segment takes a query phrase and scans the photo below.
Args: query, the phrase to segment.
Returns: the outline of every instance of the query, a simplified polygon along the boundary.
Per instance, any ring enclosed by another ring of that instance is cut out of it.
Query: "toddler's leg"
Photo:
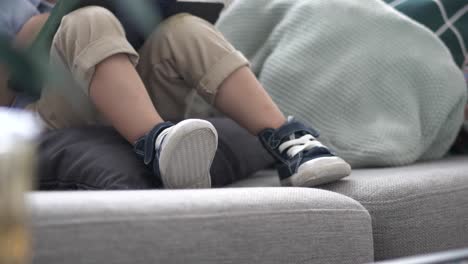
[[[153,128],[155,124],[162,123],[162,119],[156,111],[151,101],[143,83],[129,59],[127,54],[117,54],[108,58],[96,66],[94,77],[91,82],[89,91],[90,95],[99,112],[103,114],[110,123],[130,142],[135,142]]]
[[[210,123],[200,120],[189,120],[176,125],[164,122],[153,105],[144,85],[134,67],[137,63],[138,55],[125,38],[125,33],[121,25],[111,12],[99,7],[87,7],[75,11],[64,17],[54,40],[51,55],[54,61],[62,65],[78,87],[69,85],[59,85],[59,89],[53,86],[44,90],[41,98],[35,106],[37,110],[51,128],[61,128],[100,123],[99,114],[112,125],[131,143],[135,145],[142,151],[138,153],[168,188],[210,187],[209,166],[216,150],[217,138],[216,131]],[[187,162],[179,161],[184,158]]]
[[[282,126],[286,119],[264,90],[248,67],[248,62],[242,54],[235,50],[211,24],[199,18],[186,14],[179,14],[168,19],[162,23],[145,44],[140,53],[142,60],[138,67],[140,74],[150,89],[150,94],[155,104],[163,117],[170,119],[182,119],[187,106],[187,98],[194,89],[205,99],[219,110],[239,123],[255,135],[265,128]]]
[[[236,121],[254,135],[258,135],[266,147],[277,159],[282,182],[287,185],[309,186],[333,181],[348,175],[351,167],[340,158],[335,156],[324,146],[316,140],[317,133],[300,123],[287,120],[265,91],[249,68],[247,60],[227,42],[224,38],[214,27],[204,20],[185,14],[181,14],[170,18],[162,23],[141,51],[142,61],[138,69],[151,91],[153,101],[159,106],[167,105],[160,109],[163,117],[170,116],[177,119],[182,117],[174,114],[185,112],[180,110],[187,108],[187,97],[194,88],[203,98],[229,117]],[[162,101],[161,93],[166,95]]]

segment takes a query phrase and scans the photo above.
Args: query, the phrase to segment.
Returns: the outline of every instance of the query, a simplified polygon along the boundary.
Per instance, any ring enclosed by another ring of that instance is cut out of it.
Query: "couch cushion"
[[[370,213],[372,217],[376,260],[380,260],[457,248],[468,247],[468,156],[454,157],[439,161],[422,163],[410,166],[397,168],[354,170],[351,176],[339,182],[323,186],[321,188],[344,194],[360,202]],[[238,183],[232,186],[279,186],[279,181],[274,171],[258,173],[254,178]]]
[[[365,263],[373,260],[373,249],[371,220],[367,211],[357,202],[347,197],[329,191],[297,188],[251,188],[245,189],[190,190],[182,191],[129,191],[49,193],[35,193],[29,197],[32,213],[32,222],[34,234],[33,253],[33,264],[74,264],[131,263],[136,264],[159,263]]]

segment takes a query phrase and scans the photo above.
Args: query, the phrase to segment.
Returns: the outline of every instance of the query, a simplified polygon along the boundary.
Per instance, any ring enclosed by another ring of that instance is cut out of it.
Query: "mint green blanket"
[[[445,45],[432,31],[378,0],[236,0],[221,17],[217,26],[233,44],[251,60],[253,70],[274,100],[285,114],[294,116],[321,131],[321,139],[355,167],[392,166],[405,165],[420,160],[436,159],[445,155],[453,142],[463,122],[463,111],[466,100],[466,85],[462,74]]]

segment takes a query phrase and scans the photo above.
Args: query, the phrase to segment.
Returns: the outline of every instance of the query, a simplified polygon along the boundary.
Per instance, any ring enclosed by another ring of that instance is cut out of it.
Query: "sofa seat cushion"
[[[136,264],[159,263],[364,263],[373,261],[373,246],[371,220],[367,211],[357,202],[348,197],[328,191],[300,188],[250,188],[244,189],[187,190],[181,191],[148,191],[62,192],[35,193],[29,196],[32,213],[32,222],[34,234],[33,251],[33,264],[73,264],[132,263]]]
[[[371,213],[373,224],[374,244],[376,260],[386,259],[458,248],[468,247],[468,156],[459,156],[438,161],[421,163],[405,167],[378,169],[366,169],[354,170],[351,176],[336,183],[323,186],[321,188],[343,194],[360,202]],[[278,186],[279,182],[275,171],[264,171],[249,180],[238,183],[233,186]]]

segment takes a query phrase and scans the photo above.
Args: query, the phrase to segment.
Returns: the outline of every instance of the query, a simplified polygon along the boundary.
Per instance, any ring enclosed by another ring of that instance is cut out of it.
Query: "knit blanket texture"
[[[421,160],[439,159],[447,153],[462,125],[464,108],[467,98],[463,74],[454,62],[449,51],[437,36],[427,28],[402,14],[380,0],[235,0],[222,15],[216,26],[230,42],[250,60],[253,71],[285,115],[292,115],[321,132],[320,140],[355,167],[402,166]]]

